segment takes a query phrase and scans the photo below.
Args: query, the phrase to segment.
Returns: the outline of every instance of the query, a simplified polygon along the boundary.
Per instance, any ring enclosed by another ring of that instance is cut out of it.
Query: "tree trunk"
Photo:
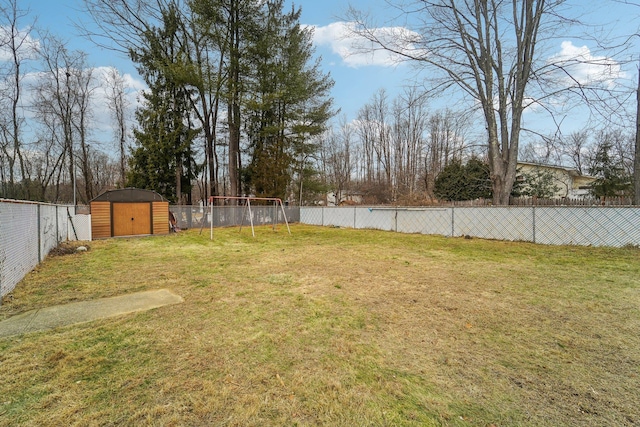
[[[182,192],[181,188],[182,172],[182,161],[181,159],[177,159],[176,170],[175,172],[176,176],[176,202],[178,205],[182,205]]]
[[[240,108],[239,103],[240,91],[239,87],[240,71],[240,59],[239,6],[236,1],[231,1],[230,25],[230,56],[228,114],[229,130],[229,153],[228,166],[230,186],[230,196],[236,197],[240,195]]]
[[[640,68],[639,66],[637,95],[636,128],[635,144],[633,181],[634,183],[634,205],[640,205]]]

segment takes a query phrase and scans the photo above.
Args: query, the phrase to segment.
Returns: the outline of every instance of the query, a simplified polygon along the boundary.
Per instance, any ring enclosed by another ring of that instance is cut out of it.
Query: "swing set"
[[[240,232],[244,224],[245,214],[248,212],[249,221],[251,225],[252,236],[255,237],[254,220],[254,212],[252,211],[251,202],[254,201],[271,202],[273,207],[272,224],[273,228],[275,231],[279,213],[283,216],[289,235],[291,232],[284,208],[282,200],[278,198],[239,196],[235,197],[231,196],[212,196],[209,198],[210,210],[210,239],[213,240],[214,207],[215,209],[214,200],[221,200],[225,201],[230,200],[239,200],[243,207],[240,226]]]

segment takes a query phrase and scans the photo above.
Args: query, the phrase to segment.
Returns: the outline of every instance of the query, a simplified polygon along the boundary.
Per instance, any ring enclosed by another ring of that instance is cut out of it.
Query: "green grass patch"
[[[51,257],[27,276],[0,308],[0,319],[47,306],[162,288],[169,289],[185,298],[182,304],[19,337],[0,339],[0,426],[81,425],[145,425],[306,426],[401,425],[412,426],[587,425],[636,425],[640,423],[640,255],[638,248],[599,248],[554,246],[295,225],[291,234],[258,227],[254,239],[248,230],[216,229],[213,241],[196,229],[168,236],[94,241],[87,252]]]

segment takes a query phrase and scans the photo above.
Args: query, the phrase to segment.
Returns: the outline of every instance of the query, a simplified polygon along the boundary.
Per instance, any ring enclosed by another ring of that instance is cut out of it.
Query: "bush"
[[[435,180],[435,185],[434,194],[440,199],[452,201],[474,200],[481,198],[492,198],[490,174],[488,165],[477,158],[472,158],[464,165],[457,161],[445,167]]]

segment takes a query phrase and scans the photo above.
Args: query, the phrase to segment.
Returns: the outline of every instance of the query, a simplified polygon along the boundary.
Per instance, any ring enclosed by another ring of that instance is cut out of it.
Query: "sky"
[[[425,75],[406,63],[398,64],[386,55],[380,54],[373,56],[354,55],[345,36],[345,19],[348,2],[341,0],[296,0],[295,5],[302,8],[301,23],[314,27],[314,43],[317,55],[321,55],[323,71],[330,73],[335,82],[332,92],[335,107],[340,110],[339,117],[350,121],[356,119],[358,110],[383,88],[392,98],[400,94],[411,82],[424,80]],[[137,74],[134,65],[126,57],[111,51],[99,49],[90,42],[78,36],[78,32],[73,23],[81,20],[82,0],[19,0],[19,7],[30,10],[31,17],[37,20],[37,26],[61,37],[68,42],[70,49],[79,49],[89,53],[88,62],[95,68],[116,66],[135,90],[143,88],[144,84]],[[606,33],[607,37],[616,37],[636,33],[640,23],[640,6],[624,5],[624,1],[568,0],[567,13],[595,26],[591,30],[595,33]],[[587,58],[599,57],[606,58],[609,53],[600,51],[597,41],[572,36],[568,33],[566,39],[554,41],[555,45],[550,46],[548,56],[557,58],[566,55],[581,55]],[[384,0],[352,0],[351,5],[357,9],[368,11],[383,27],[395,14]],[[616,75],[611,84],[633,87],[637,81],[637,66],[630,64],[624,65],[611,60],[608,67],[614,70]],[[433,99],[434,109],[449,106],[455,108],[472,108],[461,104],[454,98]],[[577,111],[574,118],[563,120],[563,126],[569,131],[581,128],[580,117],[584,118],[584,113]],[[593,70],[574,70],[578,76],[588,78]],[[640,49],[636,49],[636,57],[640,57]],[[106,110],[97,114],[107,115]],[[109,127],[105,118],[104,126]],[[24,18],[23,23],[31,22]]]

